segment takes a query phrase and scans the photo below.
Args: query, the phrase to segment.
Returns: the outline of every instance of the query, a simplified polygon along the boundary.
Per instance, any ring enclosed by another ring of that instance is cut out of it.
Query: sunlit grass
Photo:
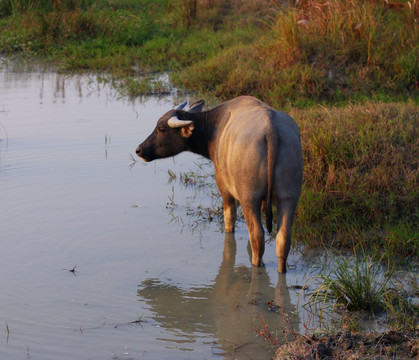
[[[385,6],[385,2],[330,0],[328,1],[298,1],[296,7],[278,7],[277,12],[272,18],[269,30],[265,31],[258,41],[251,44],[234,44],[226,50],[193,65],[192,69],[185,69],[177,81],[189,87],[214,91],[219,97],[228,98],[244,94],[256,95],[275,107],[282,107],[290,104],[302,107],[308,107],[319,101],[336,103],[363,96],[382,98],[406,98],[417,93],[417,81],[419,74],[418,56],[419,48],[416,13],[406,6],[400,11],[394,11]]]
[[[303,188],[298,209],[294,236],[309,245],[334,242],[351,247],[356,243],[379,253],[400,254],[400,259],[419,255],[419,238],[417,233],[418,219],[418,149],[419,107],[413,104],[396,104],[368,103],[351,105],[341,108],[329,108],[319,107],[308,110],[295,110],[291,112],[300,126],[305,164]]]

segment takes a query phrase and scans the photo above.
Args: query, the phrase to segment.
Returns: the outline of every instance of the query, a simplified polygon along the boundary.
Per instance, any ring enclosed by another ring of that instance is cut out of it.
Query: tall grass
[[[398,12],[385,7],[385,1],[304,0],[294,2],[298,5],[284,8],[280,7],[264,37],[250,46],[235,45],[228,50],[193,66],[193,71],[185,70],[178,81],[189,87],[214,91],[220,97],[227,98],[243,94],[254,94],[274,106],[283,106],[289,103],[300,103],[311,104],[310,100],[340,101],[363,94],[368,96],[385,93],[392,94],[408,94],[418,90],[419,68],[419,42],[416,13],[407,7]]]
[[[18,52],[43,54],[60,62],[63,69],[80,69],[105,70],[123,76],[132,75],[134,68],[141,68],[142,72],[169,70],[175,83],[197,91],[210,93],[224,99],[243,94],[255,95],[275,107],[288,105],[307,106],[319,101],[335,102],[362,96],[395,96],[402,98],[417,96],[419,73],[419,42],[417,25],[418,7],[416,0],[396,10],[388,7],[384,1],[342,0],[301,0],[293,2],[293,6],[276,5],[266,0],[221,1],[213,0],[198,2],[194,0],[141,0],[5,0],[0,3],[0,48],[2,52]]]
[[[305,170],[303,188],[297,213],[297,220],[295,228],[296,237],[304,240],[308,244],[332,241],[337,238],[341,244],[361,244],[370,249],[394,251],[405,256],[419,256],[419,238],[417,230],[419,223],[418,203],[419,195],[418,177],[419,173],[419,108],[412,103],[406,104],[390,104],[370,103],[365,105],[350,105],[344,108],[327,108],[320,107],[309,110],[295,110],[291,113],[299,122],[305,162]]]

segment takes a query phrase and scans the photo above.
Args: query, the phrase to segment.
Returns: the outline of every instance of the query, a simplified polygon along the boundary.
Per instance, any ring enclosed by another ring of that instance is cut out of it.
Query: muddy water
[[[293,270],[286,276],[278,275],[274,247],[268,243],[265,256],[266,268],[255,269],[250,266],[246,226],[241,225],[234,236],[223,234],[216,223],[195,223],[192,230],[186,211],[203,197],[194,186],[184,187],[179,180],[169,183],[168,169],[179,171],[199,171],[200,158],[189,153],[148,164],[133,163],[130,157],[138,143],[152,130],[159,115],[171,108],[175,100],[172,95],[163,99],[154,97],[133,101],[118,97],[106,86],[86,77],[72,77],[45,72],[13,70],[5,66],[0,75],[0,359],[202,359],[225,358],[248,359],[268,359],[272,354],[268,342],[254,332],[265,324],[283,342],[282,330],[301,329],[303,320],[295,314],[299,290],[293,286],[303,284],[308,264],[294,252],[290,260]]]

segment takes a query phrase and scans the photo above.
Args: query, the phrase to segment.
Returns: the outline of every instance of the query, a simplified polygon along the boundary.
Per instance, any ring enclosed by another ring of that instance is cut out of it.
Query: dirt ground
[[[346,360],[365,359],[371,360],[404,359],[419,359],[419,330],[411,333],[403,333],[391,331],[385,333],[364,335],[358,334],[352,334],[349,332],[336,334],[324,337],[317,337],[315,334],[310,337],[302,336],[292,343],[288,343],[279,347],[276,356],[276,360],[323,359],[342,359]]]

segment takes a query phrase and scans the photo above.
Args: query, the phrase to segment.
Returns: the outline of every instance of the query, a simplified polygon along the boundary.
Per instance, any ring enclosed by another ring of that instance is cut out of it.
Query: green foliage
[[[0,2],[0,16],[14,16],[20,14],[27,13],[33,11],[38,11],[47,12],[55,10],[53,9],[62,10],[73,10],[79,8],[85,9],[90,7],[96,2],[92,0],[4,0]]]

